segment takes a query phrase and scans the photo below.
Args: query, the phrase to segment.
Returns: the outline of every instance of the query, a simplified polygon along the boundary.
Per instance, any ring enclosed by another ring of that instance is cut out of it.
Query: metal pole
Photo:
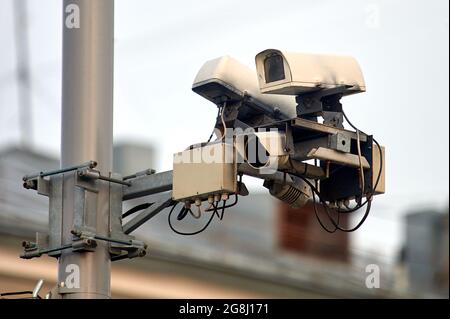
[[[33,129],[32,122],[32,103],[30,91],[31,89],[30,81],[29,58],[28,27],[27,1],[14,1],[15,23],[15,31],[16,49],[17,65],[18,87],[18,98],[19,108],[21,141],[22,147],[27,147],[32,146]]]
[[[62,91],[61,168],[72,166],[91,160],[98,162],[97,170],[107,177],[112,170],[113,103],[113,66],[114,0],[63,0],[63,56]],[[74,264],[79,267],[79,288],[75,288],[73,293],[62,294],[63,298],[110,298],[110,284],[111,262],[107,244],[99,240],[95,252],[81,252],[64,251],[58,261],[58,281],[62,286]],[[87,209],[85,213],[98,234],[108,234],[109,190],[108,183],[104,182],[96,201],[96,209]],[[74,193],[63,190],[63,206],[62,237],[63,243],[69,243],[72,237],[70,232],[73,224]],[[64,178],[64,186],[74,182]],[[79,25],[76,21],[79,13]]]

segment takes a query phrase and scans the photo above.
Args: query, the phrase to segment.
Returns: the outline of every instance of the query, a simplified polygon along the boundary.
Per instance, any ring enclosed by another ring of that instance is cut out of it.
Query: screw
[[[76,230],[71,230],[71,233],[76,236],[79,237],[81,236],[81,232]]]

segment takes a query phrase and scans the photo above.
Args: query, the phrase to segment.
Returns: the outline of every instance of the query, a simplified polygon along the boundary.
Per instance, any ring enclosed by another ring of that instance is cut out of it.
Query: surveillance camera
[[[266,180],[263,185],[265,187],[268,189],[271,195],[286,203],[293,208],[300,208],[307,204],[307,202],[312,198],[312,193],[310,188],[306,182],[292,175],[293,183],[282,183],[274,181]]]
[[[222,130],[223,136],[215,143],[224,143],[227,134],[232,133],[236,167],[230,165],[226,171],[234,173],[223,177],[223,181],[232,181],[232,187],[225,187],[222,182],[211,185],[206,182],[196,183],[207,188],[188,189],[187,194],[177,194],[178,190],[185,190],[179,180],[198,180],[198,176],[212,177],[211,171],[222,172],[225,167],[206,164],[190,175],[195,170],[185,165],[174,167],[174,199],[203,199],[224,189],[228,195],[234,193],[235,180],[231,177],[239,172],[264,179],[272,195],[281,199],[286,198],[291,205],[300,206],[310,197],[304,191],[304,178],[319,181],[317,189],[323,202],[336,202],[351,199],[369,198],[384,191],[384,149],[375,147],[373,137],[354,128],[356,132],[344,128],[343,108],[340,100],[343,96],[366,91],[365,83],[358,63],[351,57],[287,53],[276,50],[265,50],[256,56],[256,73],[229,56],[225,56],[206,62],[199,71],[193,83],[192,90],[217,105],[220,109],[215,126]],[[286,181],[272,178],[279,173],[296,176],[301,179],[294,188],[286,187]],[[189,178],[184,179],[184,168],[188,172]],[[213,146],[208,145],[200,147],[206,150]],[[323,123],[319,122],[318,116],[323,117]],[[268,183],[276,179],[279,183]],[[227,131],[231,126],[234,130]]]
[[[250,119],[256,115],[265,114],[280,119],[290,119],[296,117],[296,103],[294,97],[285,96],[265,95],[260,92],[256,73],[252,70],[229,56],[224,56],[206,62],[200,69],[195,78],[192,88],[193,91],[219,106],[225,101],[229,104],[244,102],[246,107],[240,109],[239,119],[242,120]]]
[[[262,93],[289,95],[299,95],[324,89],[331,89],[344,86],[343,95],[347,95],[366,91],[363,75],[360,68],[356,60],[353,57],[296,53],[287,53],[272,49],[268,49],[257,54],[255,60],[260,89]]]

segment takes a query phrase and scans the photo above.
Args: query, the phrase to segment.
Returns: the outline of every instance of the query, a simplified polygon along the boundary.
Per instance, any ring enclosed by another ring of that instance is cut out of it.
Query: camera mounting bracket
[[[344,85],[334,88],[328,89],[324,89],[299,95],[296,96],[297,107],[296,108],[298,117],[309,120],[317,121],[317,116],[322,116],[325,124],[333,126],[337,128],[343,128],[343,118],[342,105],[340,101],[348,87]]]

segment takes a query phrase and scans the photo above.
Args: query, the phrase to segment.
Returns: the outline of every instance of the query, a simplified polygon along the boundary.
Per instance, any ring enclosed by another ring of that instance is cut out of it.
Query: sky
[[[368,227],[390,233],[388,241],[402,236],[399,224],[401,213],[418,206],[425,208],[442,208],[448,204],[449,162],[449,63],[449,5],[447,0],[405,0],[273,1],[199,1],[171,1],[115,0],[114,141],[137,141],[155,146],[157,151],[157,170],[167,170],[172,168],[172,154],[194,143],[207,139],[215,122],[216,106],[191,91],[193,79],[204,62],[223,55],[229,55],[254,69],[254,56],[268,47],[288,51],[351,55],[360,62],[368,92],[344,98],[342,102],[347,114],[358,127],[373,135],[386,149],[386,195],[380,196],[374,206],[376,217],[367,221]],[[58,156],[60,147],[61,57],[61,1],[57,0],[28,1],[33,133],[31,140],[33,148]],[[0,148],[18,142],[20,137],[17,95],[13,9],[12,2],[25,0],[0,0]],[[384,240],[379,231],[357,235],[366,247]]]

